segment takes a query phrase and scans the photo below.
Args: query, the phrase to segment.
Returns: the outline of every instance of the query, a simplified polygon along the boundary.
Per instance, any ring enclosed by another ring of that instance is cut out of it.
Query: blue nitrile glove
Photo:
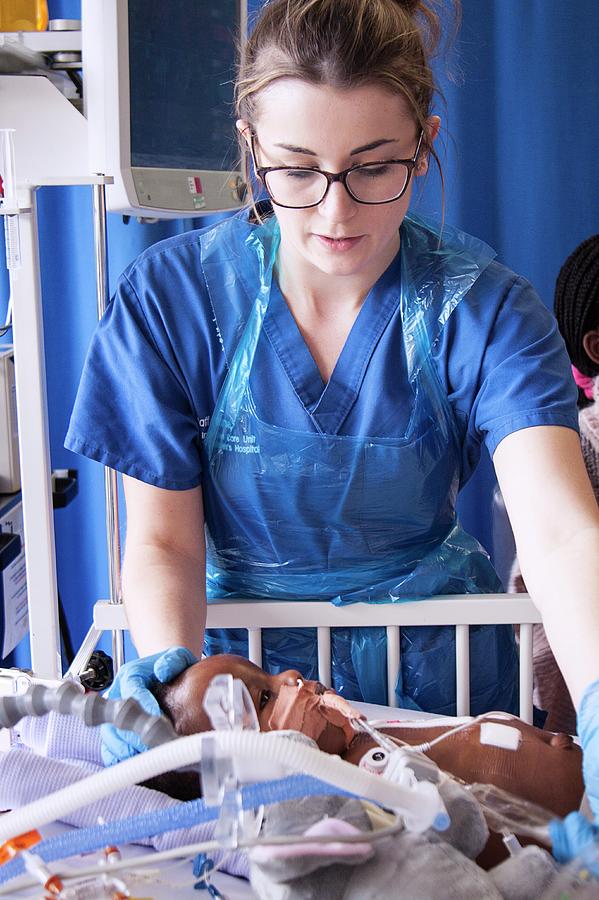
[[[558,862],[564,864],[577,857],[589,846],[595,841],[599,839],[599,828],[591,823],[585,816],[578,812],[573,812],[563,819],[550,821],[549,830],[552,843],[552,854]]]
[[[126,699],[132,697],[150,714],[161,715],[161,710],[155,697],[151,691],[152,685],[157,682],[167,683],[197,661],[193,653],[184,647],[172,647],[165,651],[128,662],[120,668],[114,681],[106,696],[113,700]],[[102,744],[101,749],[103,761],[106,767],[115,764],[147,749],[135,733],[118,729],[112,724],[101,725]]]
[[[588,799],[595,823],[590,822],[586,817],[577,812],[573,812],[564,819],[552,821],[549,826],[554,855],[558,862],[565,863],[580,855],[586,847],[594,841],[599,841],[599,679],[587,687],[583,695],[577,717],[578,731],[583,752],[583,778]]]
[[[595,822],[599,824],[599,678],[585,689],[577,716],[578,732],[583,753],[583,778],[589,802]]]

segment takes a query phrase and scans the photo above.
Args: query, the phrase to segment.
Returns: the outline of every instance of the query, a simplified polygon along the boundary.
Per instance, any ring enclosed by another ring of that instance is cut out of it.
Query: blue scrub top
[[[213,229],[203,229],[160,242],[146,250],[122,275],[112,300],[92,340],[64,446],[140,480],[163,488],[181,490],[202,484],[202,445],[227,369],[227,354],[212,310],[201,264],[200,237]],[[434,363],[455,417],[462,448],[461,485],[467,481],[478,463],[483,441],[492,455],[499,442],[511,432],[537,425],[561,425],[577,430],[576,389],[570,374],[569,362],[554,316],[546,308],[528,282],[493,260],[449,317],[433,350]],[[408,382],[399,298],[399,253],[368,294],[326,386],[276,283],[273,288],[252,371],[252,391],[261,420],[290,429],[340,435],[398,437],[408,430],[413,395]],[[220,223],[214,239],[227,242],[227,224]]]

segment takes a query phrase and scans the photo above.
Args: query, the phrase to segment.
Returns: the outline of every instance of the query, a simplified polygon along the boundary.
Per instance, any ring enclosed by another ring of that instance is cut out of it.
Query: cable
[[[57,592],[59,627],[62,642],[67,662],[67,667],[70,666],[73,661],[75,654],[67,618],[63,603],[59,592]]]
[[[0,338],[6,335],[8,331],[12,329],[12,294],[10,294],[9,297],[4,325],[5,326],[0,327]]]
[[[518,716],[502,711],[492,711],[480,715],[461,723],[433,739],[416,745],[410,744],[392,735],[385,735],[399,746],[410,749],[414,752],[426,753],[434,746],[453,735],[461,731],[471,727],[490,718],[512,720],[519,720]],[[417,728],[430,727],[436,727],[430,723],[419,723],[418,725],[408,726]],[[380,720],[375,720],[377,726]]]
[[[98,872],[114,872],[129,868],[133,869],[180,857],[192,857],[200,853],[212,853],[223,849],[217,841],[212,840],[159,852],[121,859],[111,863],[109,867],[96,865],[60,870],[54,873],[63,880],[98,874]],[[240,840],[237,849],[243,850],[263,846],[278,846],[304,844],[312,844],[316,841],[323,843],[374,843],[397,833],[403,829],[403,822],[397,814],[394,823],[376,831],[345,835],[321,835],[317,837],[302,835],[273,835],[266,839]],[[33,881],[14,885],[14,878],[9,885],[0,886],[0,896],[14,896],[15,889],[21,891],[38,883]],[[216,870],[212,869],[210,875]]]

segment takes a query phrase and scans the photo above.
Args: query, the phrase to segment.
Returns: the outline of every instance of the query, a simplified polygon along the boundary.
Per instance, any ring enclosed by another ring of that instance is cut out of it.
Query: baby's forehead
[[[235,677],[240,678],[245,681],[268,683],[271,677],[259,667],[245,658],[240,656],[229,654],[221,654],[205,658],[191,668],[196,678],[211,677],[218,674],[231,674]]]

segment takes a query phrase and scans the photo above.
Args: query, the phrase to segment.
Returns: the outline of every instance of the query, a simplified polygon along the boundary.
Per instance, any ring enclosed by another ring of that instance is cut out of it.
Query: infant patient
[[[250,853],[251,884],[264,900],[292,900],[325,897],[353,898],[409,896],[414,900],[438,896],[486,900],[538,898],[556,871],[550,856],[537,846],[528,846],[509,859],[499,836],[490,834],[477,801],[458,784],[447,780],[439,789],[452,820],[449,832],[414,835],[406,831],[371,846],[353,858],[323,851],[316,839],[311,849],[276,851],[272,847]],[[227,673],[244,681],[255,707],[261,731],[295,729],[314,739],[322,751],[338,755],[355,765],[376,744],[368,734],[355,730],[350,720],[364,717],[350,703],[318,682],[306,680],[295,670],[272,676],[242,657],[223,654],[201,660],[168,685],[155,685],[157,700],[181,736],[212,729],[203,707],[204,694],[213,676]],[[541,731],[514,718],[508,723],[520,731],[521,741],[517,752],[480,743],[479,722],[448,737],[426,753],[442,769],[469,783],[490,783],[561,816],[579,807],[582,794],[581,752],[569,736]],[[268,808],[262,834],[318,834],[337,827],[341,832],[375,830],[372,810],[359,798],[334,797],[308,797]],[[433,739],[453,726],[410,721],[380,729],[400,742],[416,745]],[[195,773],[169,773],[146,784],[182,799],[200,796],[199,778]]]
[[[181,736],[211,730],[211,724],[203,708],[204,693],[213,677],[227,672],[242,680],[248,689],[256,710],[261,731],[289,729],[300,731],[315,740],[322,751],[342,756],[347,761],[358,764],[362,756],[376,744],[369,736],[354,730],[349,718],[362,718],[361,714],[347,701],[317,682],[305,680],[299,672],[291,670],[272,676],[242,657],[224,654],[206,658],[189,668],[170,684],[155,686],[158,702]],[[432,747],[427,754],[439,767],[469,783],[490,783],[544,807],[561,817],[579,806],[583,791],[580,750],[569,735],[549,733],[514,719],[508,723],[522,733],[519,750],[513,751],[479,743],[480,723],[464,729]],[[408,722],[380,729],[385,733],[412,745],[431,740],[452,727],[443,725]],[[180,785],[179,775],[169,783],[163,783],[161,787],[181,799],[199,795],[199,783]]]

